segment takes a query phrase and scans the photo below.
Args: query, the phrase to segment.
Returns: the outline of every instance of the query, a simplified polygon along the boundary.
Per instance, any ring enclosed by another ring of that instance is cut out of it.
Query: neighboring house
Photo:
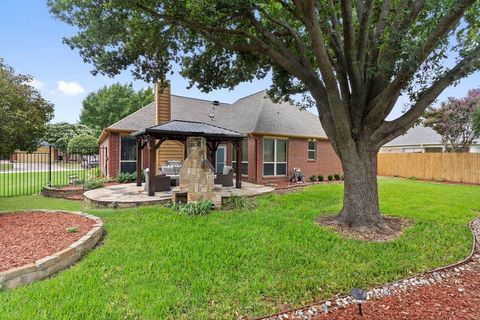
[[[447,151],[445,147],[441,142],[441,136],[430,127],[426,127],[421,124],[411,128],[403,135],[399,136],[382,147],[380,151],[382,153],[439,153]],[[480,141],[476,141],[470,148],[470,152],[475,153],[480,153]]]
[[[276,104],[269,99],[264,91],[250,95],[230,104],[173,95],[170,96],[170,89],[166,88],[163,92],[156,92],[155,101],[103,130],[98,143],[107,150],[107,157],[101,155],[100,168],[107,168],[106,176],[114,177],[120,172],[134,172],[136,167],[136,139],[129,135],[136,131],[172,120],[180,120],[201,122],[225,128],[246,134],[248,137],[243,144],[242,169],[244,180],[251,182],[264,183],[290,179],[294,168],[300,168],[307,178],[311,175],[342,173],[342,166],[323,130],[317,116],[305,110],[301,110],[289,103]],[[166,141],[160,147],[157,156],[158,167],[170,160],[184,160],[184,144],[174,141]],[[216,154],[215,169],[220,173],[225,165],[235,165],[236,157],[233,146],[228,143],[219,145]],[[148,165],[147,148],[144,148],[142,162],[145,169]]]

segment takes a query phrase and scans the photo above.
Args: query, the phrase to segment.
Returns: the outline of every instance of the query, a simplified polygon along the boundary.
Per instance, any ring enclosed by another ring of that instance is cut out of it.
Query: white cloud
[[[64,95],[69,96],[74,96],[85,92],[84,88],[81,85],[74,81],[62,81],[64,80],[57,82],[57,91],[58,91]]]
[[[31,86],[37,89],[37,90],[41,90],[41,89],[45,88],[45,84],[41,81],[37,79],[33,78],[27,83]]]

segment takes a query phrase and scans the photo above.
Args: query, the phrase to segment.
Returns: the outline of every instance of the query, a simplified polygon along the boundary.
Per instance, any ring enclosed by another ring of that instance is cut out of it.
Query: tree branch
[[[460,79],[466,76],[476,69],[480,67],[480,47],[477,47],[470,55],[462,60],[457,65],[435,81],[429,88],[423,91],[413,106],[405,113],[400,117],[392,121],[384,121],[374,133],[372,136],[372,140],[380,147],[384,144],[403,133],[414,124],[416,120],[420,117],[428,106],[449,86]]]

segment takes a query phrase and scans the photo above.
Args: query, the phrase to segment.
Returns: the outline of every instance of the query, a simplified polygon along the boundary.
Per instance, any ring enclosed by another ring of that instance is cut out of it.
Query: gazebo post
[[[241,172],[242,152],[242,140],[240,140],[236,143],[237,151],[236,149],[237,154],[236,169],[236,188],[239,189],[241,188]]]
[[[142,184],[142,177],[141,173],[142,167],[142,163],[141,159],[142,153],[142,141],[140,137],[137,137],[136,142],[137,142],[137,146],[136,165],[136,184],[137,186],[141,186]]]
[[[156,147],[155,140],[153,137],[149,137],[149,177],[148,196],[154,196],[155,194],[155,180],[156,170]]]

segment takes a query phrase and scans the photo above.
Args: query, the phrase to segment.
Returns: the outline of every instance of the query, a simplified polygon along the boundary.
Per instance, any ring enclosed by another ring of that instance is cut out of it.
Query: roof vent
[[[216,100],[212,101],[212,103],[215,107],[216,106],[220,105],[220,102]]]

